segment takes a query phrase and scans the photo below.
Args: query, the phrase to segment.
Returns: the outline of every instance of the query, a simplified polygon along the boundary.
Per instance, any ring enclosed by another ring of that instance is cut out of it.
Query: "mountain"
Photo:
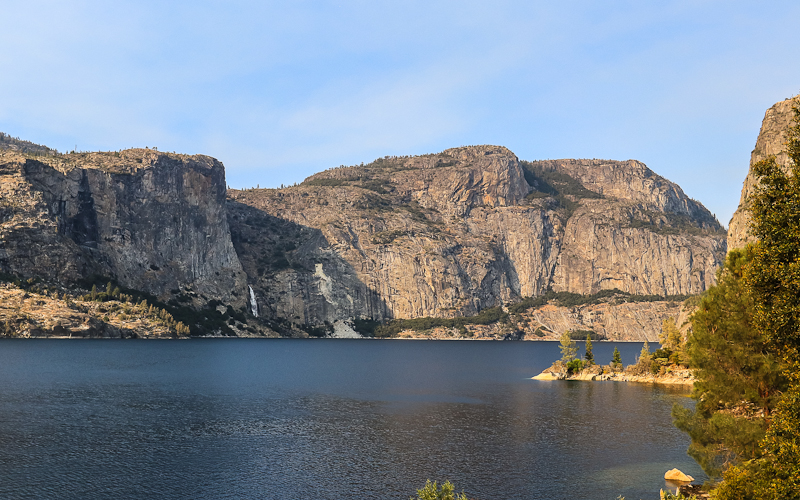
[[[583,295],[614,289],[626,294],[669,296],[698,294],[714,283],[715,273],[726,253],[725,232],[708,210],[690,198],[675,184],[659,176],[638,161],[576,160],[520,161],[510,150],[499,146],[469,146],[416,157],[385,157],[366,165],[330,169],[311,176],[299,185],[281,189],[228,190],[229,220],[234,247],[253,288],[261,315],[289,324],[322,327],[353,318],[377,321],[430,317],[449,318],[474,316],[488,309],[553,292],[570,292]]]
[[[425,330],[418,334],[489,338],[552,338],[566,328],[618,339],[655,339],[665,316],[681,317],[680,298],[706,290],[725,254],[725,234],[710,212],[638,161],[584,160],[520,161],[510,150],[499,146],[468,146],[416,157],[386,157],[369,164],[325,170],[290,188],[225,190],[224,166],[212,157],[159,152],[151,149],[65,154],[3,135],[5,147],[0,150],[0,275],[5,282],[0,294],[9,298],[0,310],[6,331],[23,329],[31,335],[146,336],[155,329],[163,336],[186,334],[261,335],[353,335],[352,327],[364,333]]]
[[[770,156],[775,156],[776,162],[785,169],[788,169],[789,160],[785,148],[785,144],[788,138],[788,132],[793,116],[792,108],[796,103],[796,98],[790,98],[775,104],[766,111],[755,147],[751,153],[750,168],[744,181],[739,205],[729,224],[727,244],[729,249],[739,248],[754,240],[749,230],[750,217],[748,213],[748,198],[753,192],[757,182],[751,168],[754,164]]]
[[[94,284],[104,287],[107,281],[127,292],[127,296],[166,308],[170,301],[170,313],[185,318],[187,310],[207,311],[213,320],[204,317],[192,318],[193,333],[207,333],[221,329],[233,332],[225,323],[229,318],[216,318],[219,304],[231,305],[234,311],[246,308],[247,295],[246,277],[232,244],[227,219],[224,166],[208,156],[163,153],[148,149],[134,149],[117,152],[44,154],[40,151],[22,152],[17,148],[0,150],[0,269],[6,280],[24,284],[29,292],[33,282],[43,282],[36,290],[47,296],[58,293],[66,303],[74,301]],[[28,325],[32,331],[44,329],[45,320],[40,326]],[[203,322],[208,325],[204,328],[193,328]]]

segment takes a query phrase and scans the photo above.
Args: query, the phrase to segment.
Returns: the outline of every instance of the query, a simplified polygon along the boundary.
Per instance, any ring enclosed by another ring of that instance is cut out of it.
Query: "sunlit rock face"
[[[774,156],[777,164],[788,171],[789,159],[786,150],[786,143],[793,116],[792,108],[797,101],[793,98],[785,100],[774,105],[767,110],[754,148],[751,154],[750,169],[744,181],[739,205],[732,218],[729,225],[727,244],[729,249],[744,247],[748,242],[756,241],[750,233],[750,218],[748,206],[748,198],[754,191],[757,180],[751,168],[754,164],[770,156]]]
[[[94,274],[116,279],[122,285],[166,298],[171,290],[190,289],[203,299],[243,305],[246,298],[245,276],[231,242],[227,219],[224,166],[208,156],[169,154],[147,149],[134,149],[115,153],[88,153],[48,156],[33,156],[11,151],[0,151],[0,186],[3,202],[0,229],[0,266],[3,271],[26,277],[39,277],[64,283],[75,282]]]
[[[367,165],[336,168],[315,174],[296,186],[280,189],[228,190],[228,211],[234,245],[257,296],[261,315],[299,324],[321,325],[351,318],[375,319],[462,316],[552,290],[586,294],[613,288],[636,294],[674,295],[700,293],[714,283],[715,273],[726,253],[725,232],[710,213],[675,185],[636,161],[568,160],[521,162],[509,149],[497,146],[470,146],[417,157],[385,157]]]

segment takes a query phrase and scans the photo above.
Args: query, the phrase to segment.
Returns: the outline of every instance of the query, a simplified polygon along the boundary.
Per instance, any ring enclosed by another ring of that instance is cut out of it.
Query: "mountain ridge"
[[[714,273],[725,253],[721,226],[701,204],[687,197],[679,187],[635,160],[561,160],[521,161],[505,146],[464,146],[426,155],[381,158],[369,164],[328,169],[310,176],[297,186],[280,189],[225,190],[224,166],[212,157],[158,152],[147,148],[113,152],[50,154],[0,150],[0,186],[5,200],[0,253],[0,271],[24,278],[76,284],[92,273],[106,275],[122,285],[154,295],[166,305],[196,308],[210,326],[192,333],[319,335],[332,331],[332,324],[379,324],[399,318],[466,317],[553,291],[587,295],[614,288],[631,295],[687,295],[701,292],[714,282]],[[530,320],[517,315],[523,323],[488,328],[491,338],[542,336]],[[614,321],[615,304],[602,306],[602,324],[625,324],[626,339],[642,320],[635,320],[637,305],[624,306],[632,320]],[[678,315],[677,306],[648,306],[645,323],[656,321],[652,313]],[[591,327],[577,312],[570,324]]]

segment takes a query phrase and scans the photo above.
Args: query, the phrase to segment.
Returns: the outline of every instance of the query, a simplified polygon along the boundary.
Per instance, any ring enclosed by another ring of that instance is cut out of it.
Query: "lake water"
[[[530,379],[560,356],[557,342],[194,339],[186,341],[10,340],[0,341],[0,498],[294,499],[407,499],[428,480],[450,480],[470,497],[482,500],[533,499],[656,499],[665,471],[675,466],[701,480],[706,477],[686,454],[687,438],[671,426],[670,409],[674,402],[686,402],[686,389],[608,382],[535,381]],[[609,363],[614,344],[594,343],[597,361]],[[625,364],[633,362],[642,345],[619,343]]]

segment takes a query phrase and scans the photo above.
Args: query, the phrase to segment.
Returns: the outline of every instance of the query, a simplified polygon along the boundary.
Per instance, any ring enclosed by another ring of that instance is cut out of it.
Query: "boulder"
[[[676,468],[668,471],[664,475],[665,480],[681,482],[690,482],[695,479],[693,477],[685,474]]]

